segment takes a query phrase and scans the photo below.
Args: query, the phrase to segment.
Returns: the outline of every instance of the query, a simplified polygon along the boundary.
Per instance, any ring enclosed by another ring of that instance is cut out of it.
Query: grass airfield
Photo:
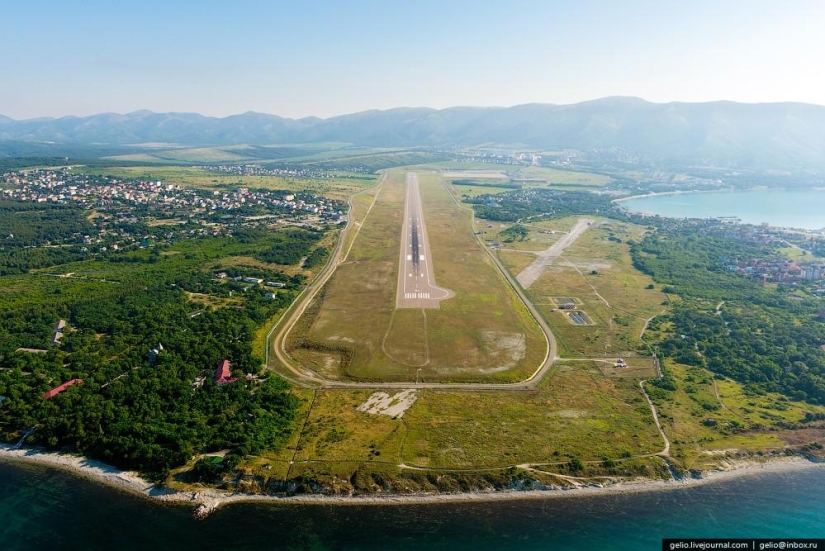
[[[471,212],[455,203],[436,172],[419,172],[419,178],[437,284],[455,292],[455,297],[441,302],[438,309],[395,309],[396,285],[404,199],[405,170],[391,171],[380,189],[357,198],[357,214],[364,213],[365,218],[354,218],[358,233],[332,277],[314,300],[287,341],[287,351],[296,361],[329,379],[450,382],[459,381],[515,382],[526,378],[540,366],[546,354],[546,342],[539,328],[475,238],[471,226]]]

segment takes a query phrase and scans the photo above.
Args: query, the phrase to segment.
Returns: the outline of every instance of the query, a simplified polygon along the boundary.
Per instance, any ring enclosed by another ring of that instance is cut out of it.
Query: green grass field
[[[564,184],[582,186],[602,186],[609,183],[613,180],[608,176],[600,174],[564,170],[535,166],[531,166],[520,169],[520,176],[527,178],[539,178],[544,179],[554,184]]]
[[[358,234],[365,218],[376,200],[376,196],[380,193],[380,187],[376,186],[375,187],[366,189],[361,192],[356,192],[351,199],[351,208],[349,215],[351,222],[351,229],[343,234],[342,254],[341,259],[345,261],[355,239]]]
[[[804,417],[806,412],[824,412],[824,407],[792,401],[778,394],[748,395],[740,384],[728,379],[716,379],[705,368],[668,363],[666,367],[677,382],[677,390],[673,392],[652,392],[665,429],[672,441],[672,454],[689,468],[703,469],[716,464],[727,456],[734,456],[741,452],[759,453],[770,451],[783,451],[786,446],[803,444],[820,440],[825,436],[824,429],[790,430],[790,426],[798,424]]]
[[[371,414],[357,410],[374,392],[365,390],[297,391],[303,400],[301,428],[284,451],[249,460],[248,472],[268,479],[301,478],[322,482],[328,490],[339,493],[382,491],[406,493],[416,491],[465,491],[514,476],[517,465],[531,464],[529,475],[550,484],[564,483],[554,475],[569,475],[568,464],[573,457],[585,464],[585,471],[577,476],[669,476],[660,459],[646,456],[661,451],[664,445],[635,377],[611,376],[595,361],[560,361],[553,376],[532,392],[416,391],[416,402],[399,417]],[[679,391],[659,396],[649,381],[647,387],[655,399],[663,426],[671,441],[674,464],[687,469],[710,469],[742,452],[759,453],[822,438],[822,429],[790,431],[782,427],[800,420],[806,411],[825,411],[823,407],[790,402],[774,394],[756,397],[746,396],[740,384],[718,380],[721,401],[716,398],[711,375],[700,368],[667,365],[681,387]],[[717,421],[716,427],[705,426],[702,422],[710,417]],[[719,404],[719,409],[710,412],[704,405]],[[449,476],[460,478],[457,485]],[[483,474],[488,480],[475,479]]]
[[[473,198],[481,195],[502,193],[513,191],[512,185],[518,185],[523,189],[545,189],[586,190],[606,185],[614,181],[607,175],[563,170],[534,166],[496,165],[481,163],[474,164],[440,163],[433,165],[441,168],[449,181],[455,196]],[[474,183],[454,183],[462,180],[469,180]],[[497,180],[496,176],[506,176]]]
[[[481,195],[495,194],[513,191],[513,189],[494,186],[453,186],[456,190],[456,194],[460,197],[474,198]]]
[[[417,401],[399,419],[360,412],[355,409],[369,397],[370,391],[317,391],[308,432],[301,442],[298,457],[291,474],[316,478],[341,491],[457,491],[511,476],[515,465],[534,464],[528,474],[557,485],[571,458],[581,459],[589,476],[600,476],[605,464],[616,463],[620,472],[649,476],[667,476],[660,458],[643,456],[661,451],[663,443],[638,385],[642,378],[658,407],[665,432],[671,440],[674,464],[686,468],[711,468],[739,452],[757,453],[824,438],[822,429],[792,430],[784,428],[803,419],[805,411],[820,412],[825,408],[789,401],[777,395],[748,396],[741,385],[727,379],[714,382],[711,374],[699,368],[667,365],[680,390],[665,394],[649,382],[656,377],[655,366],[639,338],[646,319],[666,311],[665,296],[631,265],[627,241],[640,238],[645,228],[603,219],[566,250],[559,262],[571,264],[546,271],[529,292],[556,330],[562,355],[571,357],[558,361],[552,374],[533,392],[417,391]],[[496,254],[515,275],[536,257],[530,251],[543,250],[577,222],[575,217],[530,224],[526,241],[507,244]],[[388,350],[412,363],[421,360],[421,350],[409,342],[419,340],[419,312],[407,311],[391,320],[398,329],[383,344]],[[571,299],[596,320],[596,326],[573,326],[551,309]],[[474,229],[493,241],[508,225],[478,220]],[[364,263],[377,259],[375,239],[370,250],[359,249]],[[389,204],[398,211],[401,197],[387,189]],[[629,367],[614,368],[614,358],[622,353]],[[388,262],[394,262],[397,244],[388,245]],[[711,427],[702,423],[710,417],[717,423]],[[393,283],[394,274],[387,273],[385,282]],[[399,335],[414,335],[406,343]]]

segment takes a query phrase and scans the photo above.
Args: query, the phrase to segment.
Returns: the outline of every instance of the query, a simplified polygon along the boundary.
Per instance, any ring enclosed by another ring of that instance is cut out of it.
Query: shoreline
[[[143,498],[159,504],[193,507],[194,518],[204,519],[223,506],[236,503],[258,503],[312,505],[417,505],[439,503],[462,503],[569,498],[675,490],[760,474],[789,472],[812,469],[825,468],[825,462],[817,462],[798,456],[791,456],[764,461],[742,460],[726,461],[718,468],[700,473],[702,477],[677,480],[636,479],[605,485],[586,483],[579,487],[553,488],[545,490],[504,490],[435,494],[386,494],[355,496],[304,494],[289,496],[246,494],[208,488],[198,491],[182,491],[156,485],[133,472],[120,470],[104,463],[76,455],[32,449],[16,449],[3,443],[0,447],[0,462],[33,464],[63,470],[69,473]]]
[[[825,187],[798,188],[780,187],[775,188],[763,185],[751,187],[739,188],[734,186],[722,187],[715,189],[692,189],[656,192],[652,192],[636,195],[630,195],[621,197],[611,200],[611,203],[620,203],[632,200],[637,199],[661,196],[714,193],[729,193],[759,191],[781,191],[785,192],[806,191],[825,191]]]
[[[803,191],[825,191],[825,188],[811,188],[796,190],[792,188],[768,188],[764,186],[738,189],[734,187],[704,190],[681,190],[661,192],[653,192],[637,195],[632,195],[612,199],[611,203],[629,213],[644,216],[657,216],[661,218],[667,218],[681,220],[689,219],[716,220],[730,218],[735,218],[738,224],[756,226],[765,225],[772,230],[789,231],[807,234],[815,234],[820,235],[825,233],[825,227],[821,228],[811,229],[788,226],[779,226],[767,223],[760,223],[744,222],[737,216],[712,216],[696,217],[665,215],[653,212],[643,211],[636,211],[624,206],[624,202],[652,197],[705,194],[731,193],[761,191],[782,191],[786,192]]]
[[[717,193],[743,191],[753,191],[763,189],[758,187],[739,190],[733,187],[728,188],[703,190],[681,190],[658,192],[653,192],[637,195],[631,195],[614,199],[610,201],[617,204],[632,200],[652,197],[678,195],[706,193]]]

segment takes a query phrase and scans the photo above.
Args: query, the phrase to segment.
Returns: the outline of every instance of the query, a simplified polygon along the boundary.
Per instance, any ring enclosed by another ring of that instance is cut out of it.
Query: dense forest
[[[0,200],[0,242],[5,248],[14,247],[34,246],[47,242],[51,244],[57,244],[70,239],[74,236],[95,231],[94,225],[86,219],[87,212],[81,207],[66,205]]]
[[[65,305],[70,328],[59,347],[50,348],[46,354],[4,351],[0,390],[5,397],[3,427],[8,439],[21,429],[35,429],[29,440],[51,447],[73,449],[124,468],[138,469],[162,478],[170,468],[183,464],[194,454],[202,450],[230,449],[242,455],[276,447],[290,433],[296,402],[278,378],[246,381],[245,373],[257,374],[262,360],[251,355],[250,341],[257,326],[292,299],[290,293],[260,309],[257,301],[247,301],[242,307],[206,310],[194,318],[183,289],[165,286],[125,293],[116,298],[91,300]],[[238,382],[220,387],[211,379],[216,365],[223,359],[230,359]],[[3,319],[4,330],[12,329],[20,322],[43,326],[44,314],[32,321],[23,313]],[[61,383],[78,377],[84,381],[47,401],[42,394]]]
[[[688,223],[674,225],[671,221],[670,226],[648,234],[641,242],[632,244],[631,250],[636,267],[650,275],[669,292],[679,295],[682,299],[675,303],[669,319],[672,323],[671,335],[657,345],[661,353],[681,363],[704,366],[713,372],[742,382],[750,392],[773,391],[813,403],[825,404],[825,352],[821,347],[825,342],[825,324],[817,317],[822,300],[784,286],[765,286],[729,270],[728,266],[733,258],[769,258],[776,254],[768,246],[744,240],[723,232],[713,235],[707,227]]]
[[[529,189],[502,193],[493,195],[482,195],[472,198],[465,198],[464,202],[472,205],[478,217],[490,220],[508,222],[524,221],[529,218],[540,217],[550,217],[554,218],[575,215],[601,215],[622,220],[628,218],[624,211],[615,206],[609,197],[586,192]]]
[[[528,228],[520,224],[515,224],[498,233],[504,243],[511,243],[517,241],[523,241],[528,237]]]
[[[79,260],[85,257],[80,244],[83,236],[97,233],[96,227],[87,219],[88,213],[81,207],[70,205],[44,204],[15,201],[0,200],[0,275],[27,273],[28,269],[40,268]]]
[[[223,449],[238,457],[281,446],[291,433],[298,402],[281,379],[259,371],[263,359],[253,355],[251,343],[258,328],[292,302],[305,278],[302,274],[288,276],[278,269],[242,264],[245,257],[263,255],[274,264],[295,264],[323,236],[323,232],[300,229],[269,231],[239,228],[233,237],[202,238],[87,258],[53,257],[42,262],[52,272],[77,274],[71,277],[49,277],[46,271],[0,277],[0,397],[0,438],[15,442],[29,432],[26,443],[79,452],[123,468],[137,469],[159,479],[200,452]],[[0,251],[0,265],[8,265],[17,253],[49,255],[50,247],[26,247]],[[213,380],[217,364],[230,359],[234,383],[219,385]],[[234,281],[235,276],[260,278],[285,284],[279,289]],[[46,400],[43,393],[75,378],[83,381]],[[62,340],[52,345],[56,322],[66,320]],[[15,221],[22,236],[44,231]],[[54,209],[53,215],[75,220],[72,209]],[[214,277],[220,269],[228,276],[223,279]]]
[[[304,268],[311,269],[325,264],[329,258],[330,252],[326,247],[317,247],[309,253],[304,263]]]
[[[256,254],[256,258],[265,262],[286,265],[296,264],[309,254],[309,252],[313,245],[323,237],[323,232],[303,229],[288,229],[279,233],[277,240],[273,243],[271,247]]]

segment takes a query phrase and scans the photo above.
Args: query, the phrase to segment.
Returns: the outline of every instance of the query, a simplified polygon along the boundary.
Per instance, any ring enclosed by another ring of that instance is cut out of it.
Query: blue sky
[[[728,100],[749,102],[796,101],[825,104],[825,2],[803,0],[782,2],[757,0],[629,1],[393,1],[334,2],[226,1],[124,2],[33,0],[3,4],[0,37],[0,113],[16,119],[138,110],[199,112],[220,117],[252,110],[291,117],[328,116],[364,110],[409,106],[446,107],[458,105],[505,106],[534,102],[567,104],[612,95],[633,95],[655,102]]]

